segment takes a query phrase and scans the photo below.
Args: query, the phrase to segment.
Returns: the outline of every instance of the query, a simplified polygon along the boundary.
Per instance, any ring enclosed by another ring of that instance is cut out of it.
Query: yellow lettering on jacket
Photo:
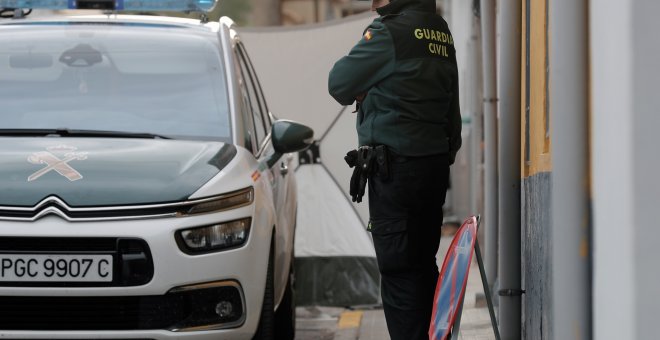
[[[428,48],[430,53],[438,55],[445,57],[449,57],[447,50],[447,46],[445,45],[437,44],[432,42],[428,44]]]
[[[421,40],[428,40],[428,50],[431,54],[440,56],[445,57],[449,57],[448,46],[453,45],[454,43],[451,34],[446,33],[441,31],[427,28],[417,28],[413,30],[414,39]]]
[[[450,34],[440,31],[430,29],[426,28],[416,28],[413,32],[414,37],[419,40],[426,39],[424,40],[429,40],[440,43],[447,43],[450,45],[454,44],[452,36]]]

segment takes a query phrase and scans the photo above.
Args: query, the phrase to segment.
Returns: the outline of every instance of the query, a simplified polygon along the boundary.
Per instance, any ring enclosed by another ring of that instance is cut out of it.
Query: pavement
[[[390,340],[388,334],[383,311],[379,306],[347,308],[312,306],[314,307],[297,307],[297,327],[296,340]],[[483,295],[483,288],[477,264],[473,256],[473,261],[469,274],[458,340],[495,340],[487,307]],[[452,235],[447,235],[442,237],[439,253],[443,255],[437,257],[440,265],[451,240]]]

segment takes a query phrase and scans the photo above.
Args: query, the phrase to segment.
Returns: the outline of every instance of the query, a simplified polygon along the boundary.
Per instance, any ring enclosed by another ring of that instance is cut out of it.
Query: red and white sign
[[[445,257],[436,288],[434,299],[434,307],[429,332],[429,340],[445,340],[447,337],[454,323],[464,297],[471,262],[477,235],[477,228],[478,222],[476,217],[472,216],[464,222],[455,235]]]

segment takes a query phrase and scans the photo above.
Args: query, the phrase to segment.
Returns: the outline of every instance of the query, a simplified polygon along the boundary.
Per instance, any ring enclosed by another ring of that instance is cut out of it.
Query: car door
[[[275,243],[275,271],[276,301],[280,300],[287,279],[292,255],[296,208],[295,183],[288,172],[293,158],[291,154],[283,155],[283,156],[268,169],[268,179],[271,183],[274,204],[277,214],[277,219]],[[256,155],[260,162],[265,162],[276,153],[270,139],[270,135],[273,119],[268,109],[258,78],[245,49],[240,41],[236,46],[236,53],[247,93],[256,143]]]

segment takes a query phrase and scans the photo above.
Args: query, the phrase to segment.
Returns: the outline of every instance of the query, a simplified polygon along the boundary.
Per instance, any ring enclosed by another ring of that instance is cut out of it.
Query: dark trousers
[[[390,172],[387,180],[374,174],[369,182],[370,229],[372,233],[379,268],[381,275],[381,292],[384,310],[389,333],[392,340],[428,340],[428,331],[432,312],[434,292],[438,276],[438,270],[435,257],[439,246],[443,216],[442,207],[444,203],[449,179],[449,163],[446,154],[428,157],[410,158],[394,157],[390,163]]]

